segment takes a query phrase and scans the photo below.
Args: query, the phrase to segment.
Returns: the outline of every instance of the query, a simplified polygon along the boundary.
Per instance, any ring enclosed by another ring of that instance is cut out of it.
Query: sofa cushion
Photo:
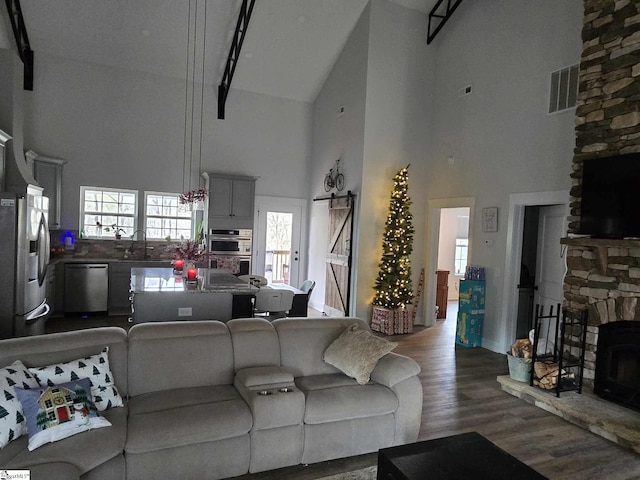
[[[83,378],[89,378],[91,387],[91,394],[98,411],[103,411],[109,408],[123,406],[123,401],[114,382],[114,378],[110,368],[109,359],[109,347],[104,347],[100,353],[94,355],[41,367],[32,368],[28,369],[36,378],[40,386],[50,386],[73,381]]]
[[[169,448],[236,437],[248,433],[252,426],[252,417],[248,406],[233,387],[229,385],[169,390],[145,394],[130,399],[131,413],[129,417],[129,429],[125,452],[134,454],[148,452]]]
[[[17,396],[15,387],[28,388],[38,387],[36,380],[22,363],[18,360],[11,365],[4,368],[0,369],[0,449],[4,448],[8,443],[23,435],[27,431],[25,418],[22,406]]]
[[[98,415],[96,406],[92,400],[90,382],[88,378],[83,378],[72,382],[68,382],[57,385],[26,389],[16,388],[16,392],[21,403],[27,422],[27,427],[29,439],[28,448],[31,452],[44,444],[57,441],[83,432],[88,430],[111,426],[110,422]]]
[[[144,394],[131,398],[129,402],[129,410],[131,415],[136,414],[144,414],[164,410],[184,407],[201,404],[207,404],[238,399],[238,393],[233,386],[224,385],[220,386],[194,387],[181,389],[174,391],[168,389],[169,395],[163,395],[159,392]]]
[[[127,407],[107,410],[101,414],[111,423],[112,427],[86,431],[58,442],[46,444],[32,452],[28,452],[26,435],[11,443],[13,457],[6,463],[0,462],[4,468],[12,469],[29,468],[33,465],[38,465],[50,463],[66,463],[74,465],[82,476],[86,473],[121,454],[124,449],[125,441],[127,434]]]
[[[166,390],[217,385],[232,385],[234,376],[233,349],[228,328],[220,321],[179,321],[177,322],[151,322],[134,325],[129,332],[129,356],[128,373],[130,396],[134,397],[145,393],[162,392]]]
[[[43,335],[39,335],[2,340],[2,347],[0,351],[0,367],[8,365],[16,360],[20,360],[28,367],[37,367],[72,361],[76,359],[94,355],[102,350],[105,346],[109,346],[109,364],[117,387],[121,396],[126,397],[128,392],[127,387],[127,333],[124,329],[117,327],[101,327]]]
[[[369,330],[368,324],[361,319],[350,317],[345,318],[289,318],[274,320],[272,323],[278,334],[281,353],[281,365],[291,370],[295,377],[335,373],[339,370],[323,361],[324,352],[331,343],[342,334],[347,326],[357,323],[360,329]]]
[[[304,392],[306,397],[306,407],[304,419],[305,424],[316,424],[382,415],[395,412],[399,404],[397,397],[388,387],[373,383],[362,385],[357,384],[356,381],[341,374],[296,378],[296,384],[300,390]]]
[[[355,378],[359,384],[366,384],[370,379],[371,373],[377,364],[380,358],[390,352],[398,345],[394,342],[390,342],[383,338],[375,336],[368,330],[359,330],[357,324],[353,324],[346,329],[326,350],[324,354],[324,360],[337,368],[350,377]]]
[[[231,334],[233,345],[234,365],[236,372],[242,369],[260,366],[276,366],[280,364],[280,349],[278,336],[273,326],[269,321],[262,319],[236,319],[228,321],[226,324]]]

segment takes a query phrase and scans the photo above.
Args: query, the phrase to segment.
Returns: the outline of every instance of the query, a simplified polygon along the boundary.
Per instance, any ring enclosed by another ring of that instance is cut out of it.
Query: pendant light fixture
[[[194,128],[195,124],[196,84],[196,54],[198,42],[198,14],[199,0],[188,0],[188,16],[185,91],[185,117],[183,147],[183,192],[179,196],[179,205],[181,209],[191,211],[204,210],[204,202],[208,194],[207,190],[200,186],[200,173],[202,169],[202,150],[204,99],[206,44],[207,4],[206,0],[204,0],[204,12],[202,42],[202,67],[200,97],[200,114],[198,152],[198,183],[197,188],[192,188],[195,134]]]

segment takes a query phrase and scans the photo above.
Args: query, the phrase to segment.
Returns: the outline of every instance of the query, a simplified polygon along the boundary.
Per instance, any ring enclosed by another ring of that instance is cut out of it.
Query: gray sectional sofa
[[[380,358],[369,383],[362,385],[322,360],[324,351],[348,326],[357,323],[361,329],[369,330],[367,323],[355,318],[278,319],[272,323],[261,319],[235,319],[225,324],[217,321],[147,323],[136,325],[127,333],[119,328],[100,328],[0,341],[0,368],[19,360],[29,367],[43,366],[96,354],[104,347],[109,346],[109,363],[119,392],[125,399],[125,406],[100,412],[113,426],[79,434],[28,452],[26,435],[13,441],[0,451],[0,469],[31,469],[33,480],[81,479],[90,480],[181,478],[186,479],[219,479],[304,463],[310,463],[372,452],[382,448],[415,441],[419,432],[423,395],[418,366],[412,359],[392,353]]]

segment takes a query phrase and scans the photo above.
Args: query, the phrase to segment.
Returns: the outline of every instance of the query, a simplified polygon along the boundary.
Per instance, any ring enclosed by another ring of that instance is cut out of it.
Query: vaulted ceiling
[[[242,0],[206,0],[206,40],[204,54],[201,48],[205,24],[205,0],[49,0],[20,0],[32,48],[36,56],[36,69],[39,53],[78,61],[185,79],[187,70],[187,45],[189,33],[196,34],[196,65],[200,65],[205,57],[205,83],[213,85],[220,83]],[[234,88],[307,102],[313,101],[358,19],[369,0],[257,0],[232,84]],[[427,13],[437,0],[393,0],[406,7]],[[196,18],[197,31],[192,20],[190,29],[188,18]]]

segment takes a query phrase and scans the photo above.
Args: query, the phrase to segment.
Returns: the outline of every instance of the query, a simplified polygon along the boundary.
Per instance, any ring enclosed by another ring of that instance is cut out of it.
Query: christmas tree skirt
[[[413,321],[412,317],[407,309],[389,309],[382,307],[374,306],[371,324],[371,330],[390,335],[412,333],[413,331]]]

